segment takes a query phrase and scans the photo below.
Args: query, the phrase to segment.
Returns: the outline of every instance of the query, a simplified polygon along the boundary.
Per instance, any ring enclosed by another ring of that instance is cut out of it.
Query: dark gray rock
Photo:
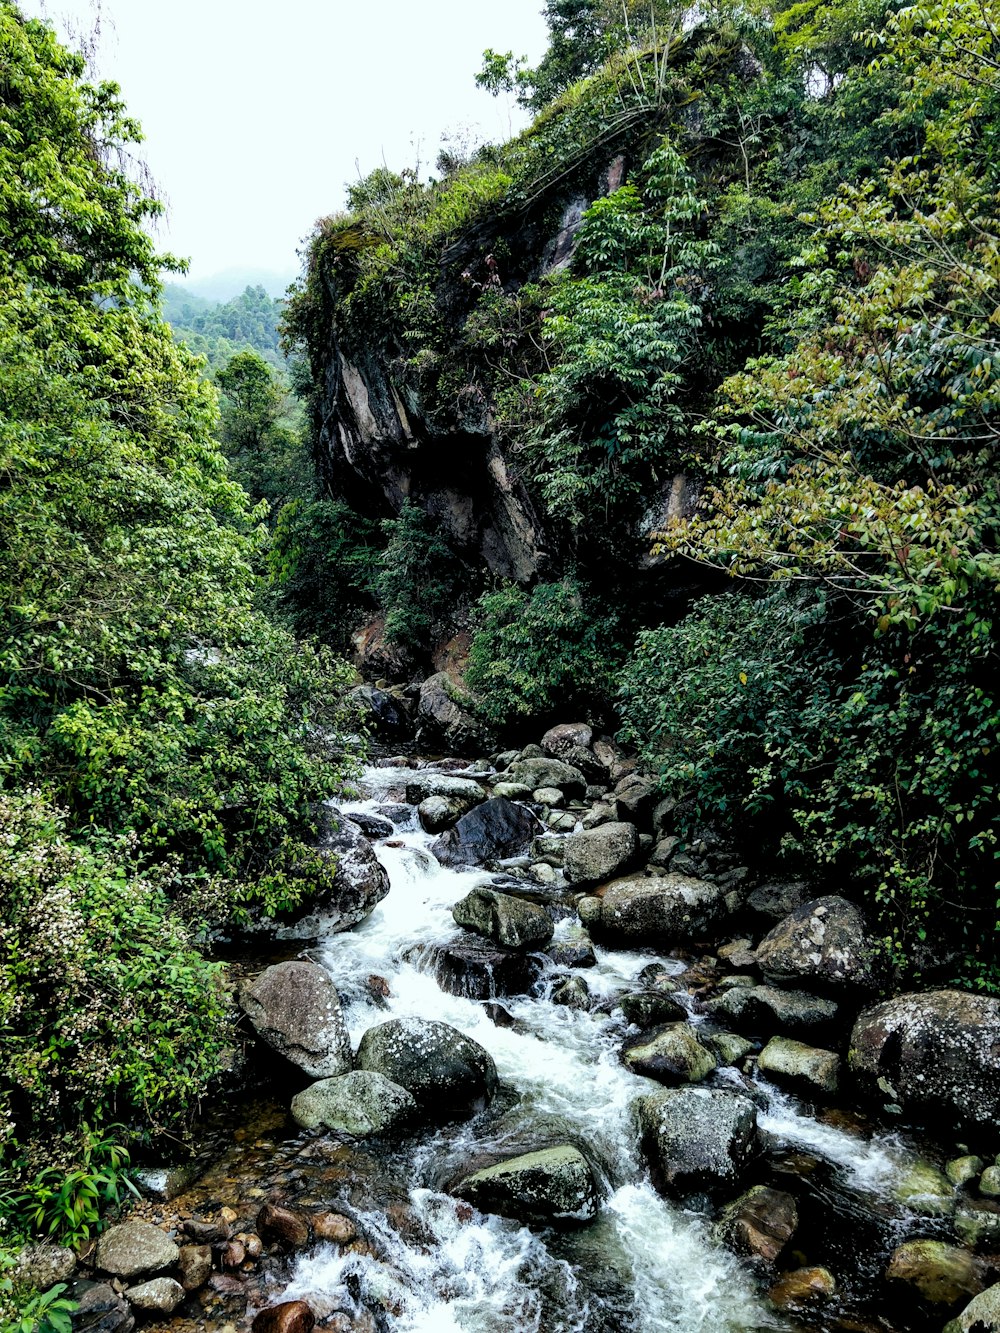
[[[780,921],[791,913],[811,896],[808,885],[801,881],[766,881],[753,888],[749,893],[746,900],[746,908],[758,917],[771,922]]]
[[[836,1020],[839,1011],[836,1001],[799,991],[783,990],[769,986],[734,987],[706,1004],[712,1016],[739,1031],[763,1037],[779,1032],[809,1034],[827,1027]]]
[[[500,797],[488,800],[463,815],[454,826],[431,846],[432,853],[442,864],[450,866],[477,866],[524,854],[542,827],[532,812],[524,806]]]
[[[638,851],[638,831],[633,823],[609,822],[596,827],[570,834],[565,840],[563,851],[563,865],[567,880],[574,884],[596,884],[620,875],[635,861]]]
[[[848,1063],[862,1091],[871,1098],[900,1108],[908,1116],[952,1126],[968,1125],[994,1131],[1000,1112],[1000,999],[950,989],[900,995],[859,1015],[851,1036]]]
[[[617,1002],[628,1022],[645,1029],[669,1023],[687,1021],[688,1014],[682,1003],[671,994],[663,990],[645,990],[622,995]]]
[[[803,984],[811,988],[831,989],[836,991],[875,990],[885,971],[877,941],[868,928],[859,908],[844,898],[831,895],[810,901],[797,908],[770,931],[757,946],[756,959],[766,978],[777,983]]]
[[[388,819],[366,812],[345,812],[345,816],[349,821],[357,826],[367,838],[378,840],[393,836],[395,831],[394,826]]]
[[[439,986],[448,993],[466,998],[483,1000],[501,998],[524,994],[532,990],[539,977],[542,965],[539,957],[523,950],[508,949],[488,939],[465,936],[440,944],[418,945],[406,954],[423,969],[432,971]]]
[[[445,1023],[415,1018],[396,1019],[369,1029],[362,1038],[358,1052],[358,1067],[381,1073],[410,1092],[423,1113],[437,1119],[446,1119],[457,1113],[467,1112],[489,1101],[497,1090],[498,1078],[495,1063],[487,1051],[472,1039]]]
[[[412,732],[412,725],[408,714],[402,703],[390,694],[369,684],[363,684],[353,688],[346,697],[356,709],[364,725],[377,734],[397,743]]]
[[[678,1022],[653,1029],[626,1045],[622,1052],[622,1061],[633,1072],[670,1085],[701,1082],[716,1070],[717,1064],[716,1056],[700,1042],[688,1023]]]
[[[505,1160],[476,1172],[462,1180],[453,1192],[484,1212],[494,1212],[526,1222],[567,1225],[588,1222],[596,1216],[599,1200],[597,1184],[589,1162],[574,1145],[563,1144]]]
[[[77,1282],[72,1294],[77,1306],[72,1319],[74,1333],[130,1333],[135,1325],[135,1318],[127,1301],[107,1283]]]
[[[352,1065],[351,1044],[336,987],[325,969],[309,961],[291,961],[269,967],[251,984],[245,986],[241,994],[242,1005],[258,1035],[283,1056],[313,1078],[325,1078],[346,1072]]]
[[[481,934],[508,949],[541,949],[552,939],[554,927],[551,917],[541,906],[491,888],[483,887],[475,889],[452,907],[452,915],[457,924]]]
[[[581,920],[593,933],[598,932],[612,940],[649,945],[670,943],[702,937],[713,930],[726,916],[725,896],[719,885],[671,872],[661,876],[634,876],[613,881],[600,894],[582,899],[579,908]]]
[[[659,1180],[670,1194],[680,1195],[704,1191],[711,1193],[731,1191],[738,1186],[759,1153],[756,1109],[752,1101],[741,1094],[699,1086],[659,1091],[637,1099],[636,1110],[644,1149]]]

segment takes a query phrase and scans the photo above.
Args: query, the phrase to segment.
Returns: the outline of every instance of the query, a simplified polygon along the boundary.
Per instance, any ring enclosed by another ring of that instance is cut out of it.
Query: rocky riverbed
[[[995,1164],[1000,1074],[998,1002],[946,990],[879,1001],[885,979],[868,922],[849,896],[756,877],[710,833],[682,844],[668,802],[610,746],[582,725],[553,728],[538,745],[472,762],[394,759],[365,773],[363,797],[329,813],[327,838],[345,866],[336,898],[287,928],[288,956],[245,979],[240,1000],[261,1051],[276,1063],[267,1098],[243,1114],[228,1146],[196,1181],[163,1172],[128,1222],[108,1232],[77,1268],[81,1328],[122,1333],[134,1326],[305,1333],[316,1323],[332,1330],[736,1333],[771,1328],[903,1332],[1000,1329],[1000,1169]]]

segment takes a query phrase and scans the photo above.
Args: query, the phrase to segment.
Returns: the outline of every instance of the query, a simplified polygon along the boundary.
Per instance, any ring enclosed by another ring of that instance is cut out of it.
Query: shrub
[[[171,867],[143,871],[135,864],[136,840],[121,837],[85,848],[69,842],[66,816],[34,789],[20,795],[0,794],[0,1028],[5,1056],[0,1075],[0,1166],[6,1176],[25,1181],[24,1195],[5,1202],[4,1211],[52,1234],[81,1236],[96,1221],[98,1205],[116,1191],[122,1158],[102,1130],[136,1115],[151,1129],[173,1126],[192,1110],[207,1081],[218,1071],[227,1030],[220,969],[201,958],[167,896]]]
[[[530,593],[512,584],[481,597],[476,605],[466,682],[477,698],[477,709],[490,724],[503,728],[526,718],[538,719],[583,708],[590,712],[610,695],[615,656],[615,618],[590,604],[580,584],[570,579],[538,585]]]
[[[361,617],[376,606],[375,579],[382,543],[377,524],[338,501],[324,500],[312,501],[294,500],[281,511],[268,553],[268,577],[277,611],[286,618],[297,635],[316,637],[339,651],[347,651],[352,631]]]
[[[385,640],[417,655],[429,648],[434,638],[446,632],[462,590],[465,570],[444,538],[437,520],[410,500],[406,499],[396,520],[387,520],[381,525],[389,541],[380,559],[375,582],[380,603],[385,613]]]

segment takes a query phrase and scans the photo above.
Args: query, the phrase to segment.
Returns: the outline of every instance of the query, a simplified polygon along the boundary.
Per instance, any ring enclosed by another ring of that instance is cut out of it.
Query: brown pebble
[[[388,998],[392,995],[389,983],[384,976],[373,974],[367,978],[367,989],[374,995],[384,998]]]
[[[246,1250],[242,1243],[236,1240],[231,1240],[225,1246],[222,1252],[222,1266],[227,1269],[238,1269],[246,1259]]]
[[[207,1285],[214,1292],[225,1295],[235,1294],[244,1292],[244,1283],[233,1275],[229,1273],[213,1273],[209,1279]]]
[[[219,1218],[221,1222],[229,1226],[236,1222],[238,1218],[238,1213],[230,1207],[226,1206],[221,1209],[219,1213]]]
[[[178,1259],[178,1267],[181,1277],[181,1284],[186,1291],[192,1291],[204,1285],[212,1274],[212,1259],[211,1250],[208,1245],[189,1245],[180,1247]]]
[[[207,1221],[196,1219],[189,1219],[183,1223],[183,1231],[197,1244],[210,1244],[228,1240],[230,1232],[225,1224],[218,1221]]]
[[[234,1239],[241,1243],[244,1247],[248,1260],[256,1260],[260,1259],[263,1253],[263,1244],[260,1237],[254,1233],[241,1232]]]
[[[458,1202],[455,1207],[455,1215],[459,1222],[464,1224],[470,1222],[474,1215],[474,1210],[470,1204],[463,1202]]]
[[[262,1310],[255,1316],[252,1325],[253,1333],[310,1333],[316,1323],[314,1313],[307,1303],[299,1300],[282,1303]]]
[[[293,1248],[300,1248],[308,1243],[309,1235],[309,1223],[303,1215],[295,1211],[273,1204],[265,1204],[257,1215],[256,1230],[264,1243],[268,1245],[281,1245]]]
[[[326,1212],[315,1215],[312,1219],[312,1229],[316,1239],[342,1245],[347,1245],[358,1238],[358,1230],[353,1221],[341,1214],[333,1212]]]
[[[830,1299],[836,1294],[836,1283],[829,1271],[821,1267],[806,1267],[784,1274],[774,1285],[768,1294],[771,1301],[781,1309],[795,1308]]]

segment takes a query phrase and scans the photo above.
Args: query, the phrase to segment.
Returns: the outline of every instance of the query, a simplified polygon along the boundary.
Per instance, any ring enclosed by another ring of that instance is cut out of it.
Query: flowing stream
[[[596,1004],[590,1013],[551,1003],[551,977],[544,976],[535,994],[502,1001],[514,1023],[498,1027],[482,1002],[446,993],[411,947],[446,942],[457,935],[450,908],[474,886],[493,881],[491,873],[443,869],[427,851],[433,839],[400,811],[392,846],[383,841],[375,847],[391,878],[391,893],[360,928],[320,941],[318,957],[330,970],[341,992],[355,1044],[368,1027],[398,1016],[442,1020],[474,1038],[492,1054],[505,1090],[489,1111],[391,1148],[420,1225],[421,1240],[407,1241],[373,1210],[363,1221],[380,1240],[380,1259],[319,1246],[298,1259],[285,1298],[306,1297],[316,1310],[370,1307],[372,1294],[388,1312],[386,1330],[538,1333],[615,1330],[711,1333],[792,1328],[762,1302],[745,1270],[710,1235],[708,1220],[663,1199],[653,1188],[640,1158],[630,1108],[636,1097],[659,1086],[628,1071],[618,1059],[626,1020],[608,1004],[651,962],[671,963],[655,955],[596,949],[598,964],[584,974]],[[475,1157],[526,1151],[533,1143],[577,1141],[602,1173],[605,1205],[596,1222],[576,1232],[533,1232],[499,1216],[470,1215],[444,1189]],[[902,1149],[865,1140],[802,1114],[794,1100],[762,1085],[760,1125],[783,1143],[821,1158],[857,1192],[883,1192],[900,1169]],[[408,771],[373,769],[365,778],[374,799],[343,807],[356,812],[375,810],[386,792],[405,784]],[[374,974],[388,981],[389,997],[377,1001],[367,981]]]

